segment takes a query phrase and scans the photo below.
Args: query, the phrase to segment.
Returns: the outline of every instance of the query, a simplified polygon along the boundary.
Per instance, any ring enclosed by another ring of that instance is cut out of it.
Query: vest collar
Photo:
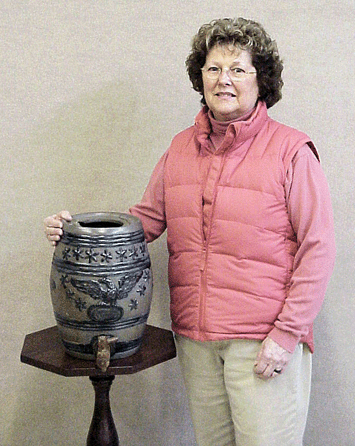
[[[238,147],[242,143],[250,138],[254,137],[262,127],[268,118],[266,103],[259,101],[256,107],[252,113],[246,120],[238,121],[232,121],[229,125],[224,139],[222,144],[218,150],[218,152],[223,152],[233,147],[233,149]],[[209,110],[207,106],[204,106],[195,118],[195,131],[196,138],[202,149],[209,150],[209,137],[212,131],[212,126],[209,117]]]

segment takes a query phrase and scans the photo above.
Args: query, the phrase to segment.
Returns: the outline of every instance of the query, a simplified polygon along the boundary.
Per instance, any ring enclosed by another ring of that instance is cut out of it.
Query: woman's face
[[[255,107],[259,94],[256,71],[252,64],[251,55],[247,50],[241,50],[235,47],[223,46],[214,46],[207,55],[202,74],[204,92],[204,96],[207,105],[213,114],[214,118],[219,121],[229,121],[240,117],[250,111]],[[234,68],[239,68],[247,72],[253,72],[255,73],[245,75],[244,79],[237,81],[232,81],[229,76],[230,70]],[[212,66],[214,70],[218,69],[222,70],[217,79],[209,79],[205,70],[211,69]]]

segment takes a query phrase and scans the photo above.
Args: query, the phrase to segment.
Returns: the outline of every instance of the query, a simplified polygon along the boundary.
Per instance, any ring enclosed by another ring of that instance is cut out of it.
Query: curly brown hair
[[[230,19],[232,18],[224,18],[215,20],[202,26],[192,40],[192,48],[190,53],[186,60],[187,71],[194,90],[198,91],[202,96],[201,103],[206,104],[203,91],[203,84],[201,68],[204,66],[207,55],[212,48],[217,45],[232,45],[240,49],[249,51],[251,55],[253,65],[257,72],[257,79],[259,91],[259,99],[263,100],[269,109],[282,98],[281,90],[283,85],[281,75],[283,68],[283,64],[279,56],[276,42],[272,40],[261,25],[254,21],[242,18]]]

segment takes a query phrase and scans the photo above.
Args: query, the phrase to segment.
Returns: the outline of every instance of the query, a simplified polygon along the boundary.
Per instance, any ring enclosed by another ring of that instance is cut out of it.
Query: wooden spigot
[[[112,344],[119,340],[117,337],[113,337],[104,335],[100,335],[97,339],[97,344],[96,342],[94,346],[95,358],[96,365],[101,371],[106,372],[107,368],[109,367],[111,354]]]

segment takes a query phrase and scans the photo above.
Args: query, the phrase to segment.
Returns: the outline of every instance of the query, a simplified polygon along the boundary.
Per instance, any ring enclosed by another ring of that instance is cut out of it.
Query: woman
[[[258,23],[240,18],[217,20],[202,26],[193,40],[192,49],[186,63],[193,88],[201,94],[203,107],[196,118],[195,125],[178,134],[157,165],[142,200],[129,211],[141,219],[148,243],[154,240],[167,229],[172,324],[189,400],[198,446],[301,446],[306,420],[310,390],[311,356],[313,349],[312,324],[321,306],[334,261],[335,249],[331,206],[328,188],[315,148],[307,135],[268,118],[267,109],[281,99],[281,73],[283,67],[275,44]],[[62,234],[62,219],[71,219],[70,214],[64,211],[45,220],[47,237],[54,245]]]

